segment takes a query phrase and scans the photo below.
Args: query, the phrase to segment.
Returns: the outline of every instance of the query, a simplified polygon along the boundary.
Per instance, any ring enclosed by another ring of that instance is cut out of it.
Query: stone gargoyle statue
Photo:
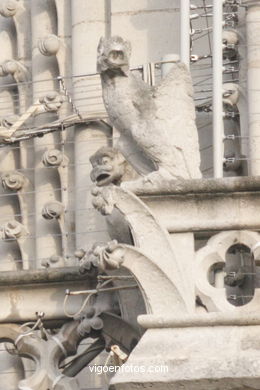
[[[105,186],[110,184],[119,185],[124,181],[134,180],[139,176],[132,166],[128,163],[124,157],[119,151],[118,149],[111,147],[101,147],[90,157],[90,161],[93,168],[90,174],[91,180],[98,186]]]
[[[97,68],[101,76],[104,103],[111,122],[121,134],[117,147],[133,166],[133,161],[129,157],[139,152],[150,162],[152,167],[144,179],[138,179],[134,181],[155,181],[158,176],[167,180],[176,179],[189,179],[201,177],[200,166],[200,157],[197,128],[195,122],[195,111],[193,99],[193,89],[190,75],[184,63],[175,63],[165,78],[156,86],[149,86],[129,70],[129,62],[131,48],[130,43],[117,36],[107,39],[101,38],[98,48]],[[131,182],[124,182],[122,186],[131,189]]]
[[[118,186],[125,182],[133,180],[140,176],[137,173],[120,152],[116,148],[104,146],[97,150],[94,154],[90,156],[90,161],[93,168],[90,174],[91,180],[99,187],[107,186],[112,184]],[[118,242],[123,243],[132,244],[132,239],[129,227],[125,220],[117,209],[115,208],[111,215],[106,216],[106,221],[109,234],[111,238],[116,238]]]

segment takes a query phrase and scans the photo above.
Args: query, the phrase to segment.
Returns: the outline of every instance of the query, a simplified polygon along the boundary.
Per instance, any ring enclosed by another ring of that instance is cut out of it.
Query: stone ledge
[[[196,315],[188,315],[180,317],[166,315],[162,317],[153,315],[140,315],[138,318],[138,322],[143,328],[148,329],[171,328],[205,327],[214,326],[214,327],[221,326],[245,326],[260,325],[260,315],[254,312],[243,313],[239,312],[240,313],[211,313]]]
[[[260,220],[258,216],[258,210],[260,210],[260,177],[233,177],[235,178],[213,179],[180,180],[164,181],[162,179],[157,188],[147,181],[142,189],[135,189],[135,193],[150,209],[163,227],[167,229],[169,233],[194,232],[220,231],[231,230],[260,230]]]
[[[246,192],[260,192],[260,176],[253,176],[247,177],[233,177],[216,179],[212,178],[208,179],[176,180],[172,180],[170,181],[161,179],[157,187],[150,182],[146,182],[142,188],[135,188],[134,193],[138,196],[143,197],[148,196],[179,195],[196,194],[223,193]]]
[[[70,281],[87,281],[89,284],[89,277],[85,274],[83,275],[79,273],[79,267],[62,267],[60,268],[43,269],[31,270],[7,271],[0,273],[0,288],[3,286],[14,286],[28,284],[41,284],[53,282],[54,283],[62,283]]]

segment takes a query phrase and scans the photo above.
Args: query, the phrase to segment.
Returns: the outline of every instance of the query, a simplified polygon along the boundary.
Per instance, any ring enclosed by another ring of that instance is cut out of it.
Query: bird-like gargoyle
[[[117,146],[132,165],[134,160],[130,158],[139,153],[151,162],[151,168],[146,177],[153,179],[156,175],[168,179],[189,179],[201,177],[200,166],[200,158],[198,136],[195,120],[195,111],[193,99],[193,89],[190,75],[184,63],[175,63],[165,78],[155,87],[149,86],[129,70],[129,60],[131,52],[130,43],[117,36],[107,39],[101,38],[98,48],[97,68],[101,75],[104,103],[110,119],[112,123],[120,133],[121,142]],[[132,147],[128,145],[136,145],[136,150]]]

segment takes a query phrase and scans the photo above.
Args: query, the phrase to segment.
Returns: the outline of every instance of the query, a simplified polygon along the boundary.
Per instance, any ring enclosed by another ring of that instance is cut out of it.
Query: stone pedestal
[[[178,390],[239,390],[260,389],[260,326],[232,326],[205,326],[174,328],[148,329],[126,363],[125,371],[117,372],[111,382],[110,390],[129,390],[149,388],[150,389],[167,390],[171,389]]]

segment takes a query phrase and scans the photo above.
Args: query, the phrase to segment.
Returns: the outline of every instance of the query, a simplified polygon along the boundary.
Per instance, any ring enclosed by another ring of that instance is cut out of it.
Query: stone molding
[[[215,179],[166,181],[162,180],[157,187],[152,183],[146,182],[144,187],[135,188],[134,193],[148,206],[162,226],[170,233],[191,232],[196,232],[232,230],[255,230],[260,229],[260,220],[256,211],[260,208],[260,181],[259,177],[238,177],[234,178],[229,178]]]

